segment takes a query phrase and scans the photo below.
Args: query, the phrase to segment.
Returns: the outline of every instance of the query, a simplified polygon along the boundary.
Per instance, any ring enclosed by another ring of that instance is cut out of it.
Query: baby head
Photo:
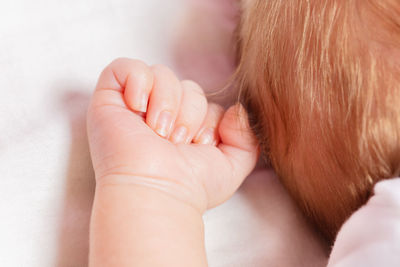
[[[240,90],[240,99],[248,110],[251,124],[267,157],[291,195],[305,213],[329,241],[333,240],[339,228],[348,217],[368,199],[376,182],[383,179],[399,176],[400,172],[400,0],[353,0],[349,1],[333,0],[246,0],[243,4],[239,33],[238,48],[239,56],[236,76]]]

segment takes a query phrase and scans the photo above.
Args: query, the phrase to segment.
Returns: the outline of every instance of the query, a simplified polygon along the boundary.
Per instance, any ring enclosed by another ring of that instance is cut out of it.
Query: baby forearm
[[[190,266],[207,266],[204,244],[204,236],[202,216],[197,210],[158,190],[130,184],[119,184],[110,182],[97,184],[91,221],[89,265],[93,267],[106,266]]]
[[[208,102],[200,86],[190,81],[180,81],[169,68],[161,65],[148,66],[141,61],[122,58],[114,61],[104,69],[100,76],[88,110],[88,118],[87,129],[93,165],[97,178],[96,194],[94,202],[91,226],[89,265],[93,267],[106,266],[175,266],[196,267],[207,266],[204,244],[204,235],[202,215],[206,208],[214,207],[222,203],[231,196],[254,167],[258,157],[258,145],[247,121],[247,115],[242,106],[236,105],[230,108],[224,113],[222,107]],[[134,177],[140,173],[141,177]]]

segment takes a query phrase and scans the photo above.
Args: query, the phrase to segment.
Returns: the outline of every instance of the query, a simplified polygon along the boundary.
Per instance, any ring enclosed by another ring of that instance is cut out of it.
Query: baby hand
[[[240,105],[233,106],[224,114],[219,106],[208,103],[201,88],[193,82],[180,80],[166,67],[159,65],[149,67],[140,61],[127,59],[117,59],[104,69],[100,77],[88,111],[88,134],[91,153],[97,184],[127,184],[155,189],[194,207],[201,212],[222,203],[231,196],[254,167],[258,156],[257,143],[249,128],[245,111]]]

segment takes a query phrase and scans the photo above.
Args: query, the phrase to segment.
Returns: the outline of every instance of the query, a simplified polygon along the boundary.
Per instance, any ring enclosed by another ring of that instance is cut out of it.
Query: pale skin
[[[207,266],[202,216],[205,211],[224,202],[232,195],[255,166],[258,156],[258,147],[254,137],[249,128],[245,111],[240,105],[233,106],[225,112],[216,104],[208,103],[201,88],[195,82],[178,80],[171,70],[161,65],[149,66],[139,60],[117,59],[104,69],[99,78],[88,112],[87,126],[91,155],[96,178],[96,190],[91,219],[89,266],[93,267],[106,266]]]

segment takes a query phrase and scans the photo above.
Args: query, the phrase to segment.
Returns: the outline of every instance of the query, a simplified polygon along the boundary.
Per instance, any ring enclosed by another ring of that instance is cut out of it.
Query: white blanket
[[[182,78],[196,78],[194,72],[184,71],[189,65],[203,64],[200,70],[209,64],[219,66],[220,73],[229,73],[225,60],[211,44],[206,48],[214,51],[210,60],[197,61],[185,56],[197,53],[201,46],[183,33],[190,25],[186,15],[194,12],[185,0],[68,0],[14,0],[0,2],[0,206],[0,266],[58,267],[78,267],[87,265],[88,241],[88,225],[94,188],[94,180],[85,133],[85,112],[89,98],[101,69],[114,58],[122,56],[142,59],[150,64],[162,63],[180,71]],[[327,266],[327,249],[308,226],[271,171],[257,170],[229,202],[205,214],[206,245],[210,266],[283,266]],[[370,265],[390,258],[399,246],[399,198],[392,192],[400,183],[392,181],[395,186],[384,184],[377,189],[379,196],[353,217],[343,228],[332,256],[332,266],[359,266],[354,262],[367,259]],[[210,77],[208,87],[217,86],[219,76],[210,71],[201,74]],[[183,53],[183,40],[195,46]],[[197,35],[212,33],[212,28],[204,19],[207,31]],[[364,220],[372,212],[380,215]]]

